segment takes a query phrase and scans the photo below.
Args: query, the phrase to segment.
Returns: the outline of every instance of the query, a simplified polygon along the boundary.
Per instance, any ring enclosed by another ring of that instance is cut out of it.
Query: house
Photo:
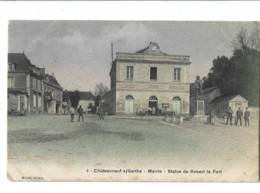
[[[31,63],[24,53],[9,53],[8,56],[8,112],[13,113],[28,114],[51,113],[61,113],[62,92],[62,88],[59,84],[55,77],[45,74],[45,69],[37,67]]]
[[[32,114],[36,114],[44,112],[43,111],[42,99],[43,95],[43,78],[40,74],[40,68],[39,68],[31,63],[24,53],[9,53],[8,56],[8,113]]]
[[[241,109],[244,113],[247,106],[248,108],[248,101],[240,95],[239,94],[235,94],[233,95],[223,96],[216,98],[209,104],[209,108],[214,111],[215,114],[219,117],[225,117],[229,107],[231,107],[231,108],[233,112],[233,116],[235,116],[238,109],[238,108],[242,108]]]
[[[79,98],[78,109],[80,105],[82,107],[84,112],[86,113],[91,111],[92,109],[93,106],[94,108],[95,100],[95,99],[92,93],[90,92],[83,92],[79,91]]]
[[[170,55],[161,51],[160,46],[156,43],[150,42],[149,46],[135,53],[116,53],[116,59],[113,61],[110,72],[111,84],[111,108],[109,112],[113,114],[123,114],[132,115],[141,113],[150,109],[155,108],[157,113],[164,111],[174,111],[176,114],[189,115],[190,97],[190,89],[189,80],[191,59],[190,56],[180,55]]]
[[[61,114],[63,113],[62,104],[62,96],[63,92],[62,91],[63,89],[58,82],[54,76],[54,75],[45,74],[45,69],[42,68],[41,70],[41,74],[43,77],[44,103],[44,113],[53,114]]]

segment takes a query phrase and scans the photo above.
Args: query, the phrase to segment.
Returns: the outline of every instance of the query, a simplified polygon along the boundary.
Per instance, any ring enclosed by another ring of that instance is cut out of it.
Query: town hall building
[[[111,89],[109,102],[111,107],[109,114],[126,114],[131,115],[138,114],[141,112],[146,112],[150,109],[156,109],[157,112],[174,111],[175,114],[180,115],[189,115],[190,96],[189,98],[190,90],[190,85],[189,81],[191,60],[190,56],[180,55],[169,55],[161,51],[159,45],[156,43],[150,42],[150,46],[135,53],[116,53],[116,58],[113,62],[110,73],[111,83]]]

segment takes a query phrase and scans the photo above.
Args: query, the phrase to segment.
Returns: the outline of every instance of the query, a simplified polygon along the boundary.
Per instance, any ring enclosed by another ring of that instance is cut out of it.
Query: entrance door
[[[179,97],[174,97],[173,100],[173,111],[174,111],[176,115],[180,115],[181,109],[181,101]]]
[[[24,97],[22,96],[20,96],[20,112],[23,112],[24,110]]]
[[[132,115],[133,115],[134,111],[134,99],[131,95],[127,95],[129,96],[126,96],[125,101],[125,114]]]

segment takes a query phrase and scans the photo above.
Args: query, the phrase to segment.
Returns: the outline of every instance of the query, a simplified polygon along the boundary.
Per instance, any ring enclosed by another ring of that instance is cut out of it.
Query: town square
[[[9,24],[9,31],[7,107],[7,116],[8,126],[7,137],[8,179],[12,181],[172,181],[178,182],[193,181],[222,182],[254,182],[259,180],[259,41],[260,31],[258,22],[231,22],[117,21],[20,21],[12,20]]]

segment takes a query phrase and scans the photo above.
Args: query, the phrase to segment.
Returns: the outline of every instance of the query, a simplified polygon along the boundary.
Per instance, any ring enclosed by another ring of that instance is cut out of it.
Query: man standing
[[[79,117],[78,118],[78,122],[80,122],[80,118],[82,117],[82,122],[84,122],[83,111],[82,106],[81,108],[81,104],[78,110]]]
[[[74,117],[75,111],[73,107],[71,107],[70,110],[71,118],[71,122],[75,121],[74,120]]]
[[[103,119],[104,121],[103,112],[102,106],[101,102],[99,103],[98,112],[100,120]]]
[[[249,127],[250,123],[249,121],[250,115],[250,113],[247,106],[246,109],[244,116],[245,122],[245,128],[248,124]]]
[[[236,113],[237,116],[236,125],[238,125],[238,120],[240,120],[240,126],[242,126],[242,120],[241,120],[243,113],[240,107],[239,108]]]
[[[227,119],[226,124],[227,126],[229,119],[230,121],[230,125],[232,125],[232,116],[233,112],[230,106],[227,112]]]

